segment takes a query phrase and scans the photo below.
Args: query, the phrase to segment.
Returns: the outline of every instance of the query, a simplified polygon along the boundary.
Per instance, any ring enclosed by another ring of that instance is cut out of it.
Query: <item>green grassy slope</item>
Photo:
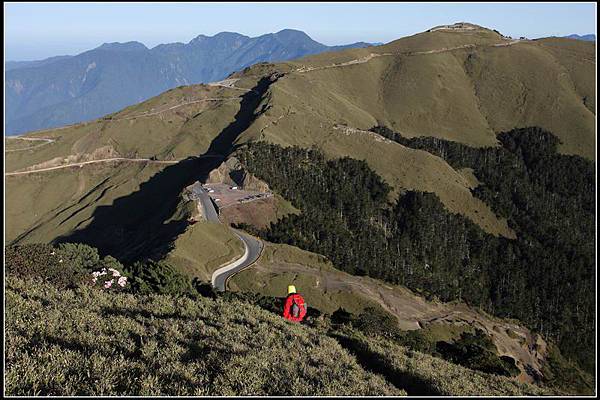
[[[220,267],[242,256],[244,252],[243,244],[225,225],[208,222],[199,222],[188,227],[185,232],[178,237],[174,243],[174,249],[168,255],[166,261],[176,266],[189,277],[196,277],[204,281],[211,281],[212,273]]]
[[[465,182],[463,176],[440,160],[387,143],[356,131],[348,133],[338,127],[342,125],[361,130],[380,124],[392,127],[407,137],[428,136],[444,138],[474,146],[497,146],[495,132],[519,126],[541,126],[554,132],[562,142],[558,151],[594,158],[595,118],[593,113],[594,75],[593,44],[567,40],[553,42],[524,41],[509,45],[497,33],[487,30],[468,32],[429,31],[374,48],[351,50],[334,54],[323,54],[280,65],[282,71],[292,70],[270,87],[270,97],[264,100],[266,110],[238,141],[265,140],[282,145],[318,146],[330,157],[348,156],[366,160],[394,189],[395,195],[403,188],[435,192],[449,210],[463,214],[490,233],[511,237],[514,233],[486,205],[470,196],[471,183]],[[341,66],[334,66],[372,54],[380,55],[364,62]],[[293,68],[317,68],[303,73]],[[452,48],[471,44],[475,47]]]
[[[289,106],[296,113],[288,116],[303,130],[302,135],[311,138],[324,135],[321,125],[324,121],[346,123],[354,127],[365,129],[377,122],[394,128],[407,136],[436,136],[476,146],[496,145],[494,132],[529,125],[538,125],[556,133],[563,142],[561,152],[593,158],[595,117],[593,113],[594,83],[594,44],[571,40],[524,41],[509,45],[494,32],[484,29],[474,33],[439,31],[422,33],[378,47],[315,56],[288,63],[282,68],[317,67],[311,72],[293,72],[276,83],[287,95],[296,97]],[[371,55],[379,55],[366,62],[332,68],[326,67]],[[288,135],[299,136],[289,129]],[[474,47],[455,48],[467,45]]]
[[[489,233],[510,237],[514,235],[503,219],[496,217],[489,207],[471,195],[472,184],[440,158],[382,141],[360,132],[347,133],[339,124],[364,130],[378,124],[388,126],[406,136],[431,136],[445,138],[476,146],[496,145],[495,132],[516,126],[537,125],[552,131],[562,140],[560,151],[593,158],[595,141],[594,88],[594,44],[566,39],[549,39],[521,42],[507,46],[508,41],[495,32],[480,28],[470,31],[435,30],[400,39],[382,46],[328,53],[280,64],[258,64],[235,74],[237,87],[251,89],[264,74],[279,72],[287,73],[273,84],[255,112],[258,118],[239,138],[238,143],[261,139],[284,145],[318,146],[330,157],[349,156],[367,161],[394,189],[394,195],[405,189],[435,192],[449,210],[465,215]],[[179,159],[204,152],[216,135],[231,123],[239,109],[243,90],[200,85],[174,89],[141,103],[95,121],[50,131],[30,133],[35,137],[51,137],[57,141],[34,149],[5,152],[7,172],[35,166],[41,167],[109,157],[156,157],[160,159]],[[23,213],[15,221],[10,212],[9,237],[19,236],[33,221]],[[14,198],[25,199],[28,191],[11,184]],[[41,211],[58,209],[59,203],[39,201]],[[20,149],[23,140],[8,140],[8,150]],[[368,61],[328,68],[333,65],[364,58]],[[57,182],[57,188],[74,179],[66,174],[63,182]],[[318,68],[299,73],[301,67]]]
[[[505,131],[516,127],[539,126],[555,133],[562,142],[558,150],[564,154],[576,154],[594,160],[595,136],[595,116],[592,110],[593,100],[583,100],[585,95],[588,99],[595,99],[594,80],[593,44],[589,43],[581,47],[581,53],[576,59],[569,46],[546,46],[533,41],[508,47],[486,48],[465,60],[466,69],[472,80],[476,96],[480,106],[481,113],[494,131]]]
[[[23,242],[46,242],[70,232],[76,228],[85,226],[92,217],[93,211],[99,206],[110,206],[116,199],[139,189],[139,185],[161,170],[164,166],[139,163],[141,164],[98,164],[93,167],[89,166],[74,170],[59,170],[36,174],[12,176],[7,176],[5,180],[6,188],[6,241],[11,242],[26,232]]]
[[[54,143],[30,150],[16,151],[5,153],[7,172],[15,171],[36,165],[51,166],[74,162],[113,157],[145,158],[156,157],[160,160],[175,160],[194,155],[199,155],[207,150],[212,140],[228,124],[239,109],[240,97],[244,91],[203,85],[194,85],[173,89],[139,104],[125,108],[121,111],[90,122],[57,129],[30,133],[26,137],[39,137],[55,139]],[[13,149],[18,145],[9,142],[23,142],[17,139],[5,139]]]
[[[375,356],[371,363],[364,359],[364,351],[349,342],[328,337],[322,329],[290,323],[275,315],[250,304],[237,301],[179,298],[162,295],[138,296],[129,294],[107,293],[89,288],[59,290],[47,284],[10,277],[7,282],[6,379],[7,394],[16,395],[311,395],[392,395],[437,393],[442,394],[543,394],[540,388],[477,372],[396,346],[383,353],[380,341],[363,338]],[[381,360],[391,368],[384,372],[379,368]]]
[[[318,146],[330,158],[345,156],[364,160],[393,187],[393,193],[396,197],[401,189],[411,189],[434,192],[438,195],[449,210],[467,216],[489,233],[510,237],[514,235],[504,220],[500,219],[483,203],[473,197],[470,191],[471,184],[458,172],[440,158],[423,151],[416,151],[367,132],[359,131],[346,132],[343,128],[335,127],[338,122],[352,127],[358,123],[348,118],[360,117],[360,111],[348,110],[346,116],[332,120],[325,114],[329,109],[333,114],[341,109],[338,103],[327,103],[332,95],[320,96],[318,86],[304,85],[299,93],[295,89],[281,86],[301,78],[291,77],[283,77],[283,83],[278,82],[272,86],[269,101],[270,108],[241,136],[240,142],[261,139],[284,146],[297,145],[304,147]],[[305,101],[306,96],[315,101]],[[373,119],[367,125],[377,122]],[[310,95],[302,96],[309,91]]]
[[[194,202],[183,199],[182,190],[197,173],[195,164],[191,162],[167,167],[147,163],[101,164],[80,168],[60,170],[27,175],[10,176],[6,178],[7,195],[6,200],[6,243],[44,243],[66,239],[93,244],[106,253],[113,254],[123,260],[131,261],[148,256],[168,257],[181,271],[208,281],[213,269],[243,253],[241,243],[225,226],[203,223],[188,226],[186,221],[197,212]]]

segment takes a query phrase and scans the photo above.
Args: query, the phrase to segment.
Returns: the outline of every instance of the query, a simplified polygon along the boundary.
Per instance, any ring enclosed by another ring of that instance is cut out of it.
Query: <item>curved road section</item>
[[[239,259],[234,262],[214,271],[212,277],[212,285],[219,291],[225,291],[227,282],[229,278],[238,272],[250,266],[259,259],[263,246],[263,242],[246,233],[232,229],[233,233],[243,242],[245,249],[244,255]]]
[[[244,232],[238,230],[232,229],[233,233],[241,240],[244,245],[244,253],[242,257],[235,261],[214,271],[211,280],[212,286],[219,291],[225,291],[228,279],[235,274],[253,264],[259,258],[263,248],[263,243],[258,239]],[[203,210],[203,214],[208,221],[219,223],[221,222],[219,218],[213,201],[199,182],[196,182],[191,188],[193,195],[198,199]]]

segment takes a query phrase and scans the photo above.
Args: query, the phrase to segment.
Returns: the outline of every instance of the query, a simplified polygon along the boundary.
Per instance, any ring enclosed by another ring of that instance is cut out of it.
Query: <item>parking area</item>
[[[242,204],[257,200],[271,197],[273,194],[269,192],[250,191],[241,189],[239,187],[221,183],[208,183],[203,185],[203,188],[208,192],[209,196],[213,199],[220,209],[233,205]]]

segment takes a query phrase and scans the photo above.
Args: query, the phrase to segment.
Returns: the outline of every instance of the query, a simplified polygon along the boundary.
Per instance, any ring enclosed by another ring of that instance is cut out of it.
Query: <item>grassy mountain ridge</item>
[[[192,155],[199,155],[207,150],[212,139],[234,118],[245,91],[202,85],[174,88],[159,96],[90,122],[52,130],[34,132],[27,137],[40,137],[54,139],[56,142],[28,151],[13,151],[6,154],[8,172],[35,166],[44,162],[52,166],[75,162],[81,159],[98,159],[110,154],[123,157],[148,158],[154,156],[164,160],[182,159]],[[5,138],[5,142],[20,141],[14,138]]]
[[[163,295],[142,296],[129,294],[107,293],[87,288],[61,290],[34,280],[10,277],[7,284],[7,393],[15,395],[113,395],[117,394],[160,395],[334,395],[346,394],[393,395],[435,393],[448,395],[489,394],[546,394],[544,389],[467,369],[424,354],[409,351],[397,346],[382,354],[380,346],[391,344],[359,335],[355,338],[392,368],[383,374],[373,365],[367,365],[350,341],[338,341],[319,328],[293,324],[256,306],[238,301],[179,298]]]
[[[491,233],[508,237],[515,235],[506,223],[470,193],[471,186],[460,173],[439,158],[395,144],[384,143],[360,132],[376,125],[387,125],[408,137],[419,136],[439,137],[479,146],[496,145],[495,132],[509,125],[552,125],[551,131],[561,139],[560,151],[573,152],[589,157],[593,154],[595,117],[591,112],[594,106],[593,44],[564,39],[547,39],[521,42],[507,46],[493,47],[507,41],[493,31],[482,29],[467,33],[440,30],[419,34],[380,46],[324,54],[282,64],[258,64],[234,75],[238,87],[249,89],[265,74],[281,71],[285,75],[271,86],[262,101],[258,117],[239,137],[238,143],[261,139],[284,145],[318,146],[330,157],[344,155],[366,160],[393,188],[394,196],[403,188],[435,192],[449,210],[465,215]],[[6,153],[8,172],[37,165],[60,165],[65,157],[70,160],[101,158],[107,154],[174,159],[201,154],[238,111],[243,91],[231,88],[193,86],[171,90],[162,95],[99,120],[59,130],[36,133],[34,136],[60,138],[56,142],[28,151]],[[557,73],[566,78],[548,83],[540,80],[541,73],[532,74],[528,64],[546,68],[549,74]],[[296,68],[330,66],[370,55],[398,53],[370,58],[365,62],[301,72]],[[473,43],[481,46],[427,54],[413,54]],[[543,104],[549,97],[555,102],[554,109]],[[506,66],[512,59],[529,61]],[[550,94],[555,88],[566,96]],[[519,107],[519,98],[526,102]],[[223,98],[213,102],[208,98]]]
[[[149,98],[176,86],[215,81],[225,78],[228,74],[252,64],[263,61],[280,61],[326,51],[337,51],[348,48],[370,46],[363,42],[340,46],[327,46],[313,40],[303,32],[287,29],[279,32],[252,38],[235,33],[223,32],[211,37],[201,35],[186,44],[180,43],[165,44],[149,49],[139,42],[117,43],[106,43],[99,47],[74,56],[56,57],[39,61],[8,64],[5,86],[6,92],[6,133],[15,134],[37,129],[49,128],[93,119]]]
[[[316,120],[329,131],[335,122],[366,130],[376,121],[409,136],[434,136],[476,146],[495,145],[495,133],[518,127],[535,125],[554,132],[562,141],[561,152],[593,158],[595,117],[583,100],[593,101],[594,85],[588,84],[594,80],[594,44],[563,39],[513,42],[502,39],[496,33],[484,30],[480,35],[440,31],[419,34],[380,46],[306,58],[285,64],[290,66],[309,68],[304,72],[291,72],[274,86],[301,98],[288,105],[296,112],[284,118],[301,127],[299,119]],[[321,131],[313,124],[305,128],[305,139]],[[362,60],[354,64],[340,65],[350,60]],[[307,108],[307,104],[321,104],[318,108]],[[284,107],[290,102],[280,100],[277,104]],[[269,130],[265,129],[262,134],[269,136]],[[316,97],[328,94],[324,99]]]

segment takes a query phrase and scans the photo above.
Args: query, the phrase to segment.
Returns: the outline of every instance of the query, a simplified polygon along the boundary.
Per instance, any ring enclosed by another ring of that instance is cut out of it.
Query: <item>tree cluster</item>
[[[387,201],[390,188],[365,162],[348,158],[328,160],[316,149],[286,148],[262,142],[252,143],[240,151],[239,158],[250,172],[262,179],[302,211],[299,215],[288,215],[260,232],[261,236],[270,241],[289,244],[327,256],[338,268],[353,274],[370,276],[406,286],[425,295],[448,301],[458,299],[502,317],[514,317],[558,343],[563,353],[591,372],[594,367],[594,354],[588,350],[594,347],[595,281],[594,247],[595,179],[593,163],[580,157],[562,155],[555,152],[559,141],[555,136],[538,128],[525,128],[499,134],[500,147],[475,148],[435,138],[406,138],[386,128],[376,127],[374,131],[407,146],[428,151],[443,158],[455,168],[472,168],[480,184],[472,193],[489,205],[497,215],[505,218],[518,237],[514,240],[489,235],[469,219],[449,212],[434,193],[404,192],[393,205]]]

